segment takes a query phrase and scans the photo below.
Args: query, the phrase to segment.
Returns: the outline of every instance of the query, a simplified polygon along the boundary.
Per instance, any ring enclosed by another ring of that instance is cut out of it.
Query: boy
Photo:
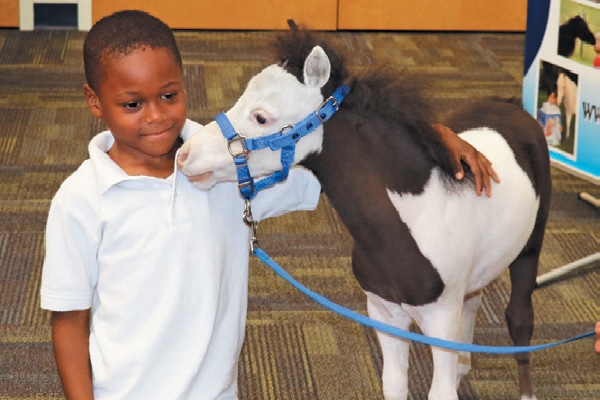
[[[237,363],[243,340],[246,314],[249,232],[242,220],[243,203],[235,183],[220,184],[209,191],[198,191],[175,167],[175,156],[180,144],[201,126],[186,119],[185,97],[181,58],[171,30],[158,19],[140,11],[124,11],[102,19],[91,29],[84,43],[85,78],[84,93],[89,109],[95,117],[104,119],[110,129],[93,138],[89,146],[90,157],[63,184],[53,199],[48,218],[41,295],[41,307],[53,311],[52,326],[56,363],[67,399],[237,399]],[[256,220],[294,210],[315,209],[321,188],[310,172],[294,169],[286,182],[259,194],[253,202],[253,212]],[[460,141],[455,153],[457,165],[465,157],[478,177],[477,191],[481,191],[481,181],[489,187],[490,164],[471,147]]]

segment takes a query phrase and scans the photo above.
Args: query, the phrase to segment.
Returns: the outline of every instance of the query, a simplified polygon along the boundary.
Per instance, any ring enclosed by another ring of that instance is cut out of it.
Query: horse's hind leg
[[[534,315],[531,298],[535,285],[539,252],[534,250],[528,252],[524,251],[510,266],[510,275],[512,288],[509,302],[505,314],[510,335],[515,346],[529,346],[533,332]],[[518,366],[520,394],[522,400],[528,400],[535,399],[530,368],[530,357],[529,353],[521,353],[516,355],[516,359]]]
[[[377,331],[377,335],[379,340],[383,357],[383,363],[382,384],[384,396],[386,400],[406,400],[408,395],[408,383],[409,351],[410,342],[403,339],[397,338],[381,332]],[[400,305],[389,302],[370,292],[366,292],[367,296],[367,305],[369,316],[374,319],[384,322],[404,330],[407,330],[412,320],[412,318],[404,311]]]
[[[462,316],[461,337],[461,343],[473,343],[473,338],[477,312],[482,302],[483,291],[479,291],[466,297],[465,299]],[[457,376],[457,387],[459,384],[463,377],[467,375],[471,368],[471,352],[459,352],[459,358]]]

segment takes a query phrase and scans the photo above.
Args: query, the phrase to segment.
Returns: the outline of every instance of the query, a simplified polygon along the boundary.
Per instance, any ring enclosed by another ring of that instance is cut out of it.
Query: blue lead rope
[[[513,354],[537,351],[579,340],[588,337],[595,335],[594,330],[575,337],[557,342],[534,346],[521,346],[513,347],[509,346],[503,347],[478,345],[454,342],[422,335],[414,332],[406,331],[373,319],[339,305],[319,294],[310,290],[297,281],[280,266],[269,257],[262,249],[257,247],[253,249],[253,254],[275,271],[280,276],[291,284],[300,291],[318,303],[340,315],[366,326],[391,335],[404,339],[444,349],[457,351],[499,354]]]

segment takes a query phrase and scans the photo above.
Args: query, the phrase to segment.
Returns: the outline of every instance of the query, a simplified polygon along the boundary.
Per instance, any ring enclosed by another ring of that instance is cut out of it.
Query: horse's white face
[[[321,48],[316,46],[305,61],[304,72],[304,85],[293,76],[278,65],[271,65],[251,79],[245,91],[232,108],[226,114],[237,133],[249,138],[263,136],[277,132],[285,126],[295,124],[317,108],[323,100],[320,89],[328,81],[330,73],[329,59]],[[206,190],[220,182],[237,181],[236,169],[228,149],[228,144],[217,123],[213,121],[199,130],[184,144],[179,153],[177,161],[179,167],[198,188]],[[248,166],[253,177],[264,176],[281,169],[280,152],[265,149],[251,152],[248,157]],[[295,163],[299,162],[307,155],[320,149],[322,141],[323,128],[319,127],[297,143],[295,155]]]

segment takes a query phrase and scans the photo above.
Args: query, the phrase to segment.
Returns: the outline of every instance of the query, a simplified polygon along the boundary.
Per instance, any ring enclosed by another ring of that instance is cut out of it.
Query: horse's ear
[[[303,74],[304,72],[304,83],[308,86],[321,88],[326,84],[330,77],[331,67],[329,59],[324,50],[319,46],[315,46],[305,60]]]

